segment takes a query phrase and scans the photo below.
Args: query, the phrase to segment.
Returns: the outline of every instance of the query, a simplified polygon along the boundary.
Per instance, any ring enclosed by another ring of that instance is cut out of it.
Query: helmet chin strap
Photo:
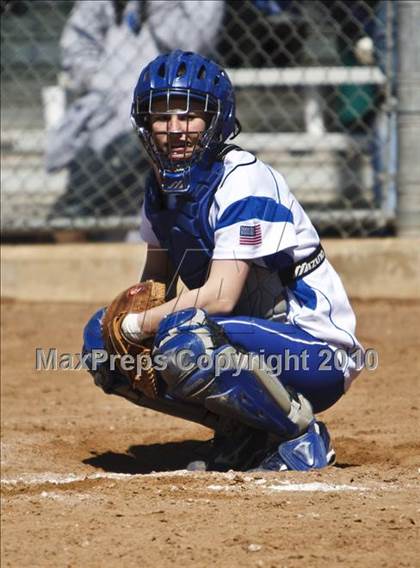
[[[176,194],[180,194],[187,193],[190,188],[191,182],[191,168],[187,167],[181,171],[175,172],[168,170],[160,170],[160,182],[161,188],[164,193]]]
[[[215,148],[206,148],[198,157],[198,159],[194,159],[183,167],[177,170],[168,168],[163,165],[163,167],[156,166],[156,169],[159,173],[159,180],[162,192],[168,194],[178,195],[188,193],[192,190],[194,185],[193,180],[197,178],[197,174],[201,171],[209,168],[213,161],[215,153]]]

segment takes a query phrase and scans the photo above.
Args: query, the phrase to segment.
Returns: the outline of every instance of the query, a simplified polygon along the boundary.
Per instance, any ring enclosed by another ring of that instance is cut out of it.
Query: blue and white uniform
[[[224,69],[198,54],[178,50],[158,57],[142,70],[134,92],[131,117],[133,125],[158,175],[149,179],[142,213],[141,236],[148,243],[166,250],[176,273],[189,289],[198,289],[206,284],[212,260],[248,260],[250,269],[240,297],[232,313],[223,317],[192,306],[165,316],[160,322],[154,341],[153,364],[160,381],[158,397],[152,400],[133,390],[125,377],[103,366],[93,375],[98,385],[133,402],[210,426],[226,439],[220,447],[216,445],[205,465],[205,469],[225,471],[231,468],[245,470],[251,468],[274,471],[319,469],[333,463],[335,456],[326,426],[315,419],[314,414],[330,407],[341,397],[359,371],[357,363],[363,350],[355,336],[355,318],[340,279],[326,258],[316,231],[280,174],[251,154],[227,143],[241,131],[236,117],[234,89]],[[103,311],[98,311],[86,326],[84,336],[85,350],[98,346]],[[206,116],[204,131],[185,128],[170,117],[194,119],[192,101]],[[165,137],[157,139],[153,119],[163,122],[162,116],[167,116]],[[171,159],[173,145],[184,150],[184,160]],[[128,314],[123,322],[123,332],[132,333],[124,326],[133,314]]]
[[[252,352],[269,354],[286,352],[302,354],[302,348],[307,351],[311,368],[306,367],[300,373],[283,371],[282,382],[293,386],[308,397],[316,410],[323,410],[337,400],[360,371],[355,361],[360,361],[361,346],[355,335],[355,317],[340,278],[326,258],[313,272],[288,284],[282,291],[288,301],[284,322],[247,316],[219,317],[213,319],[222,325],[230,338]],[[272,274],[309,256],[319,246],[319,237],[309,218],[290,190],[281,174],[247,152],[237,149],[233,149],[224,156],[222,175],[215,191],[207,193],[208,217],[202,227],[203,235],[210,232],[213,242],[211,259],[238,259],[251,261],[253,266]],[[147,193],[142,213],[141,236],[144,241],[155,246],[163,245],[156,234],[159,216],[155,217],[155,231],[148,213]],[[343,364],[343,372],[337,369],[337,360]],[[334,363],[333,353],[338,349],[340,353]],[[183,209],[179,201],[175,207]],[[178,251],[177,258],[182,257],[182,252]],[[171,244],[176,250],[177,241]],[[208,270],[208,265],[204,264],[203,270]],[[359,350],[359,356],[351,356]]]

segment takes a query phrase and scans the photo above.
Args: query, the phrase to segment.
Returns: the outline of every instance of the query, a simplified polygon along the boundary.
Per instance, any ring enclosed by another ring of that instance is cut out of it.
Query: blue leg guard
[[[177,417],[186,419],[216,430],[223,431],[225,427],[224,421],[204,408],[173,399],[169,394],[156,399],[149,399],[141,393],[132,389],[129,380],[117,370],[111,370],[102,335],[102,319],[106,308],[102,308],[93,315],[85,326],[83,334],[83,356],[96,385],[102,389],[106,394],[113,394],[124,398],[137,405]]]
[[[310,404],[303,396],[292,393],[285,389],[279,380],[266,369],[256,366],[252,369],[237,367],[244,355],[239,349],[230,345],[221,327],[211,321],[202,309],[188,309],[167,316],[162,322],[155,340],[154,361],[162,361],[163,365],[160,374],[167,385],[169,394],[177,399],[203,406],[215,414],[235,419],[254,428],[262,429],[284,439],[294,438],[306,430],[314,419]]]
[[[331,446],[330,438],[327,429],[323,423],[314,421],[309,427],[306,432],[297,438],[281,443],[275,452],[267,456],[257,467],[249,471],[284,471],[288,470],[305,471],[313,469],[320,469],[333,464],[335,460],[335,453]]]

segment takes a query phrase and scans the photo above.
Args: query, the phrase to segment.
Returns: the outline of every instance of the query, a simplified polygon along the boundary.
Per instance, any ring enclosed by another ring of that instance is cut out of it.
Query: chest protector
[[[224,171],[223,161],[216,161],[208,168],[196,168],[192,177],[192,184],[193,190],[187,194],[171,195],[163,195],[154,180],[147,186],[145,202],[145,212],[162,247],[168,250],[168,254],[179,276],[189,289],[201,287],[207,279],[211,259],[214,247],[214,231],[210,226],[208,218],[214,195],[221,181]]]

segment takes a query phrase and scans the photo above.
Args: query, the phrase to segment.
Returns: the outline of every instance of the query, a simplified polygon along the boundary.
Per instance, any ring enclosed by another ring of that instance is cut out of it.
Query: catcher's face
[[[169,102],[165,99],[159,99],[153,102],[153,106],[150,121],[150,126],[153,138],[159,152],[163,154],[172,161],[176,162],[190,159],[198,145],[203,134],[206,129],[206,124],[207,114],[203,109],[203,103],[196,100],[190,100],[187,109],[187,102],[185,97],[179,96],[171,97]]]

